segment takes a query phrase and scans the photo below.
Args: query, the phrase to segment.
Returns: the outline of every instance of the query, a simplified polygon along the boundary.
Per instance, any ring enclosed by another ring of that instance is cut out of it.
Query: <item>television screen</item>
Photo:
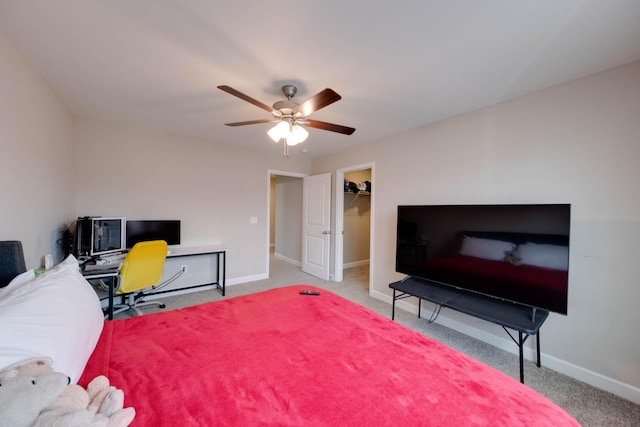
[[[143,241],[158,240],[162,240],[166,241],[168,245],[176,245],[180,244],[181,236],[181,224],[180,220],[129,220],[126,224],[126,244],[127,248],[131,248],[137,243]]]
[[[95,218],[90,218],[91,228],[91,246],[89,255],[96,256],[125,251],[125,218],[111,218],[97,217]]]
[[[417,278],[427,280],[441,284],[567,315],[570,224],[570,204],[533,204],[528,205],[442,205],[398,206],[397,226],[396,271]]]

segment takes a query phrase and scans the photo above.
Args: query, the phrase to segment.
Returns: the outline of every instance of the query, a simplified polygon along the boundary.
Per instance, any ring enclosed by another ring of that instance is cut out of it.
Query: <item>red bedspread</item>
[[[320,296],[304,296],[297,293],[302,289],[315,289],[309,286],[291,286],[178,310],[107,322],[99,342],[80,381],[82,385],[102,373],[125,392],[125,405],[135,407],[137,414],[132,426],[209,426],[214,425],[247,426],[266,425],[273,426],[438,425],[473,426],[566,426],[579,424],[560,408],[527,386],[479,362],[359,305],[323,290]]]

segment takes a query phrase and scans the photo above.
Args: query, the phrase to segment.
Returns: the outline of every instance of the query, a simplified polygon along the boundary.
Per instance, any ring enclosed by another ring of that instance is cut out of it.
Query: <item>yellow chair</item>
[[[161,309],[165,307],[164,303],[157,301],[144,302],[144,297],[148,295],[143,291],[158,284],[162,278],[164,262],[168,252],[167,242],[161,240],[140,242],[135,244],[127,254],[123,261],[119,271],[118,281],[114,295],[120,295],[124,303],[115,305],[113,313],[118,313],[132,309],[139,315],[143,314],[137,307],[151,305],[159,305]]]

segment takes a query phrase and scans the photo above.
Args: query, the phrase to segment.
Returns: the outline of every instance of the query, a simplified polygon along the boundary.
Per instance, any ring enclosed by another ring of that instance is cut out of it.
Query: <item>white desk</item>
[[[180,289],[187,289],[205,286],[214,286],[220,290],[223,296],[225,296],[226,268],[226,249],[219,245],[208,245],[210,246],[188,247],[173,247],[169,248],[169,252],[166,258],[174,258],[195,256],[212,255],[216,257],[216,279],[212,282],[193,285]],[[173,289],[165,292],[175,291],[177,289]],[[156,293],[162,293],[162,291]]]
[[[153,292],[153,294],[158,294],[180,290],[189,289],[207,286],[214,286],[220,290],[223,296],[225,296],[226,269],[226,249],[218,245],[209,245],[211,246],[188,247],[170,247],[166,258],[177,258],[184,257],[210,255],[215,256],[215,265],[216,275],[215,280],[207,283],[200,283],[180,288]],[[102,280],[108,287],[108,294],[109,292],[107,315],[108,320],[113,320],[113,307],[114,291],[118,277],[118,267],[100,266],[82,272],[83,276],[88,280]]]

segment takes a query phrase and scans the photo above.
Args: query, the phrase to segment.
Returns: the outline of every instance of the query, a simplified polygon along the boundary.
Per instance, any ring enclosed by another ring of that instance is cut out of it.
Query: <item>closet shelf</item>
[[[352,206],[355,202],[360,196],[370,196],[370,192],[364,191],[359,191],[356,193],[349,191],[344,191],[345,195],[347,195],[347,194],[355,196],[351,201],[349,205]]]

